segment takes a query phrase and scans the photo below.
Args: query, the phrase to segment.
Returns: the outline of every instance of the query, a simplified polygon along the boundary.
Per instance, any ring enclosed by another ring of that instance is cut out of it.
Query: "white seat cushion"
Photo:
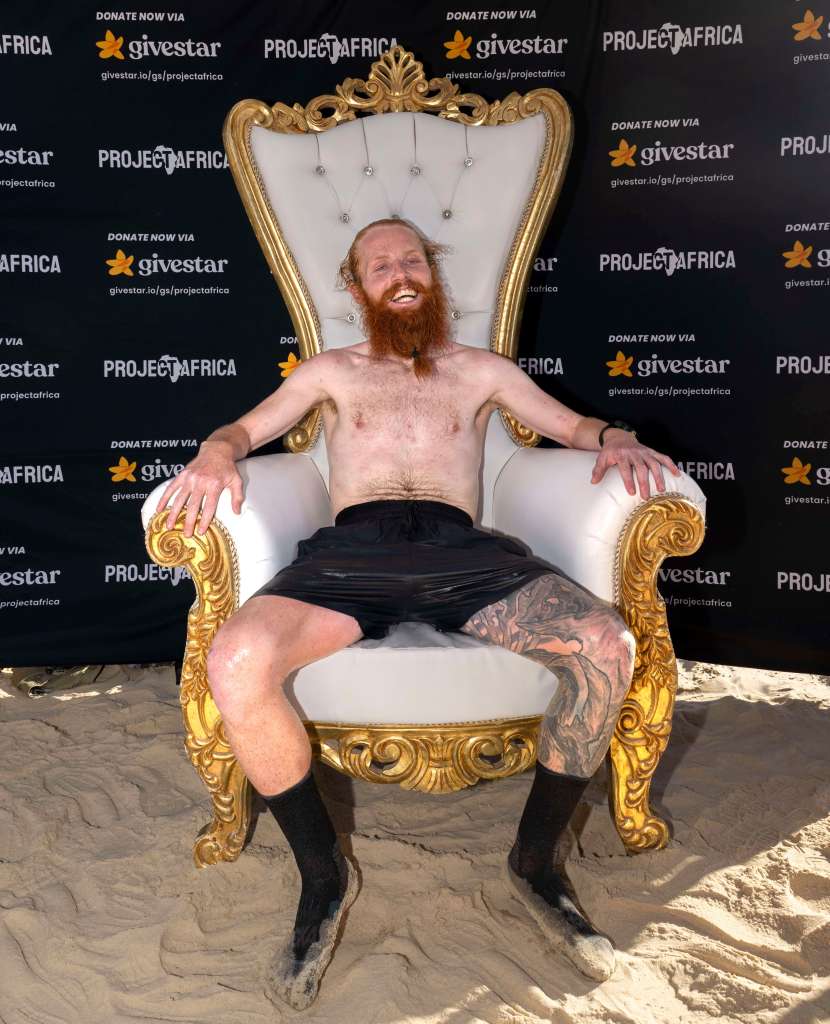
[[[383,640],[364,639],[329,656],[309,664],[296,672],[286,687],[287,696],[303,720],[334,723],[385,724],[425,724],[456,723],[518,717],[543,713],[559,685],[555,675],[533,660],[459,632],[441,633],[427,623],[403,622],[394,627]]]

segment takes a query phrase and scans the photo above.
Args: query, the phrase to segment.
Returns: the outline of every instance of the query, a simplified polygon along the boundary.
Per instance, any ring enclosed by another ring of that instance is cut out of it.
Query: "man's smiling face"
[[[434,371],[434,357],[451,349],[449,305],[441,274],[417,232],[405,224],[387,220],[367,227],[354,244],[346,261],[350,293],[361,308],[361,317],[371,359],[401,362],[411,365],[417,378],[430,377]]]
[[[429,290],[433,282],[433,276],[421,243],[417,236],[406,225],[381,225],[372,229],[360,240],[358,248],[358,263],[360,278],[366,300],[374,306],[403,313],[417,309],[424,303],[424,292]]]

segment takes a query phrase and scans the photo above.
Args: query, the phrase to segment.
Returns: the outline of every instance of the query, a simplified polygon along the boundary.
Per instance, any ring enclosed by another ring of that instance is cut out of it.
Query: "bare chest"
[[[468,387],[454,368],[442,366],[438,373],[429,378],[418,380],[409,368],[372,364],[367,360],[361,360],[357,368],[343,374],[329,409],[324,412],[332,429],[367,443],[374,439],[383,440],[394,438],[428,442],[437,439],[460,439],[474,431],[482,404],[482,396],[474,385]]]

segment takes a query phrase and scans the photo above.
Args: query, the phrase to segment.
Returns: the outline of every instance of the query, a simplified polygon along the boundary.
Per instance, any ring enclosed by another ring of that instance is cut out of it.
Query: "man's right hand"
[[[205,533],[214,515],[221,493],[228,487],[231,492],[232,509],[238,515],[241,511],[243,496],[243,483],[230,452],[230,446],[223,442],[205,441],[202,445],[198,454],[179,475],[169,482],[158,503],[156,513],[161,512],[174,494],[166,524],[168,529],[172,529],[180,511],[186,504],[187,508],[183,534],[187,537],[192,536],[198,519],[200,536]]]

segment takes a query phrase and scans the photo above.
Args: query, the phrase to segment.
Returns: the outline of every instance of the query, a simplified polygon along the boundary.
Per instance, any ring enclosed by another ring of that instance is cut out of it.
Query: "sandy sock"
[[[590,780],[553,772],[537,762],[535,778],[520,823],[516,839],[508,857],[509,879],[515,890],[556,948],[561,949],[584,975],[597,980],[605,980],[613,973],[615,962],[614,950],[608,939],[597,932],[572,901],[566,882],[553,868],[558,856],[558,843],[580,799]]]
[[[537,884],[542,887],[553,872],[553,862],[558,849],[558,844],[590,780],[551,771],[537,761],[535,777],[519,825],[515,844],[511,854],[511,867],[519,875],[529,881],[535,890]]]
[[[343,858],[331,820],[317,788],[313,773],[309,773],[297,783],[281,793],[263,798],[279,824],[290,845],[301,876],[302,888],[294,928],[294,953],[296,961],[301,962],[309,948],[318,939],[321,924],[334,913],[343,894],[345,875],[341,862]]]

